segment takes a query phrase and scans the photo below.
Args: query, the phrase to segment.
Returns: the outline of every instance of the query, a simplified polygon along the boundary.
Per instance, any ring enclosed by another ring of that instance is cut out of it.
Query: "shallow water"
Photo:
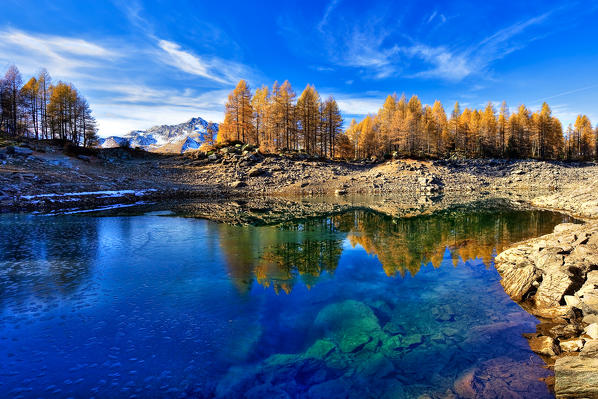
[[[534,331],[537,321],[509,299],[501,287],[492,260],[496,252],[514,242],[548,232],[568,217],[546,211],[452,212],[408,219],[392,219],[364,211],[273,226],[234,226],[195,219],[154,215],[123,217],[0,215],[0,396],[15,397],[323,397],[447,397],[473,389],[482,397],[495,397],[501,392],[521,393],[523,397],[552,397],[540,379],[548,374],[521,334]]]

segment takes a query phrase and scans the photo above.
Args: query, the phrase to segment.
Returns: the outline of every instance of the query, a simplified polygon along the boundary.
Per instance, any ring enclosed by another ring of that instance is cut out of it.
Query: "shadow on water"
[[[469,397],[552,397],[541,379],[549,375],[520,334],[534,330],[537,321],[511,301],[503,291],[492,264],[494,254],[514,242],[546,233],[569,217],[544,211],[462,209],[402,219],[362,210],[263,226],[238,226],[201,220],[151,215],[119,217],[1,215],[0,224],[0,390],[11,396],[34,397],[98,396],[103,397],[292,397],[305,398],[362,397],[415,398],[425,394],[432,398]]]

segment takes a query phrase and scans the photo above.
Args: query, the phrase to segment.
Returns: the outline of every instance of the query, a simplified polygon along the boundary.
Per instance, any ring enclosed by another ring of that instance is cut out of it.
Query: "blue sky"
[[[504,99],[512,109],[523,103],[535,110],[545,99],[566,126],[579,112],[589,115],[595,125],[598,121],[598,2],[504,1],[448,1],[284,1],[260,2],[238,1],[130,1],[3,0],[0,15],[0,68],[15,63],[26,78],[45,66],[55,80],[72,81],[89,100],[103,137],[164,123],[179,123],[197,115],[216,122],[222,121],[225,98],[240,78],[248,80],[252,88],[288,79],[299,94],[307,83],[314,83],[323,98],[334,94],[346,119],[378,111],[388,93],[418,94],[424,104],[439,99],[449,112],[457,99],[465,106],[480,107],[492,100],[497,108]]]

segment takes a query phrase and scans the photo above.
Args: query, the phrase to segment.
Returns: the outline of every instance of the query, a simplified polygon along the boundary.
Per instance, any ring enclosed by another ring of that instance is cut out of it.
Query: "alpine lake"
[[[374,398],[553,397],[543,380],[551,375],[540,358],[532,352],[522,334],[535,331],[536,320],[505,295],[493,263],[494,255],[516,242],[548,233],[559,223],[573,221],[568,216],[543,210],[494,208],[482,206],[450,209],[421,216],[398,218],[364,209],[262,225],[220,223],[164,210],[130,209],[111,212],[48,215],[0,214],[0,396],[16,398],[116,397],[283,398]]]

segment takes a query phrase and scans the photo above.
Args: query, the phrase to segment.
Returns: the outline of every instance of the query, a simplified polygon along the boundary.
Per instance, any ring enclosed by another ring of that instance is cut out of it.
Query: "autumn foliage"
[[[228,98],[225,109],[225,118],[220,127],[217,141],[221,143],[239,141],[258,146],[264,151],[271,152],[283,150],[301,150],[313,155],[324,156],[332,158],[338,155],[337,147],[342,145],[342,119],[338,105],[332,96],[322,101],[314,86],[308,84],[298,98],[287,80],[281,85],[276,81],[271,89],[265,86],[258,89],[252,94],[247,82],[241,80]]]
[[[416,95],[407,100],[405,96],[389,95],[377,114],[369,115],[359,122],[352,120],[346,130],[342,131],[343,121],[336,101],[331,97],[322,102],[314,86],[308,85],[298,98],[287,80],[281,85],[275,83],[271,89],[265,86],[257,89],[253,95],[246,81],[242,80],[229,96],[225,111],[225,118],[218,137],[219,142],[240,141],[259,146],[263,151],[298,150],[314,155],[335,158],[355,159],[400,157],[425,158],[528,158],[548,160],[598,160],[598,128],[594,130],[587,116],[579,115],[573,127],[569,126],[564,134],[562,125],[547,103],[543,103],[540,110],[533,112],[522,104],[512,114],[504,101],[498,109],[490,102],[481,109],[463,108],[456,102],[449,114],[438,100],[431,105],[423,104]]]
[[[95,120],[91,114],[91,110],[86,100],[72,84],[60,81],[53,85],[48,71],[43,70],[35,77],[31,77],[24,85],[20,73],[16,66],[11,66],[0,80],[0,132],[4,132],[13,137],[31,137],[37,139],[57,139],[88,147],[95,144],[97,130]]]

